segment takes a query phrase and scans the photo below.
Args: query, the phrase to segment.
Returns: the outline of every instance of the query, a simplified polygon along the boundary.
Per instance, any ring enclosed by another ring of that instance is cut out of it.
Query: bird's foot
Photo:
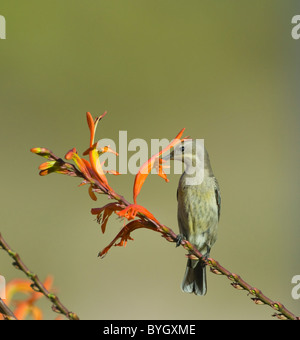
[[[210,249],[211,248],[207,247],[207,253],[204,255],[203,256],[201,262],[203,266],[204,267],[205,267],[208,261],[208,259],[210,255]]]
[[[176,247],[178,247],[182,244],[181,243],[185,238],[183,234],[178,234],[176,240]]]
[[[200,261],[202,267],[206,267],[207,261],[207,257],[205,254],[205,257],[204,255]]]

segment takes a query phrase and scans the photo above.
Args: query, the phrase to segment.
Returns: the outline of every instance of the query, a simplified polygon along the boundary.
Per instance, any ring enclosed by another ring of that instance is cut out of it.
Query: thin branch
[[[249,292],[252,297],[251,299],[258,305],[268,305],[276,311],[273,315],[279,319],[300,320],[300,317],[298,317],[286,308],[282,303],[273,301],[265,295],[258,289],[249,284],[238,275],[233,273],[226,269],[218,262],[212,258],[207,258],[200,253],[196,247],[186,240],[182,240],[180,245],[182,246],[192,254],[203,261],[209,266],[212,273],[220,275],[225,275],[228,279],[232,281],[231,285],[235,288],[239,290],[245,290]],[[179,236],[171,229],[144,215],[141,217],[146,220],[156,227],[159,232],[163,234],[165,239],[171,242],[177,242]],[[131,204],[121,196],[114,192],[110,192],[110,196],[123,203],[124,207]]]
[[[286,308],[282,303],[273,301],[265,295],[264,295],[260,289],[256,288],[249,284],[237,274],[233,273],[226,269],[218,262],[212,258],[207,258],[200,253],[197,248],[188,241],[183,239],[180,245],[186,249],[192,254],[203,261],[209,266],[212,273],[219,275],[225,275],[228,279],[232,281],[231,285],[235,288],[239,290],[245,290],[249,292],[253,297],[251,298],[256,304],[261,305],[268,305],[276,311],[272,316],[274,316],[280,319],[300,320],[300,317],[298,317]],[[168,241],[177,243],[178,239],[178,235],[171,229],[144,215],[140,216],[158,229],[156,230],[163,234]],[[125,206],[129,206],[130,204],[124,197],[118,194],[114,191],[109,192],[110,198],[114,198]]]
[[[4,239],[0,232],[0,246],[14,259],[13,266],[20,270],[33,282],[32,287],[35,291],[42,293],[45,297],[53,303],[52,308],[55,312],[63,313],[68,319],[73,320],[79,320],[78,316],[74,313],[69,311],[60,301],[58,297],[54,294],[49,292],[42,283],[36,274],[29,270],[28,268],[21,259],[18,253],[14,252],[7,243]]]
[[[17,320],[14,314],[10,309],[4,302],[0,297],[0,312],[3,316],[5,320]]]
[[[265,295],[258,289],[249,284],[243,279],[238,275],[231,272],[225,268],[218,262],[212,258],[205,258],[190,242],[186,240],[182,240],[181,243],[182,246],[195,256],[205,262],[209,266],[212,273],[219,275],[225,275],[228,279],[232,281],[231,285],[235,288],[239,290],[245,290],[249,292],[253,297],[251,298],[256,304],[261,305],[268,305],[276,311],[273,315],[279,319],[300,320],[300,317],[298,317],[286,308],[282,303],[273,301]],[[169,230],[164,230],[169,237],[175,242],[177,240],[177,236],[170,228],[166,228]]]

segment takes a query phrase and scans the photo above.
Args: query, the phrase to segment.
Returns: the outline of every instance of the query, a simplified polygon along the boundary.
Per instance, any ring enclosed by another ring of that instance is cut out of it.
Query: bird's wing
[[[221,205],[221,198],[219,186],[217,181],[215,177],[215,193],[216,201],[218,208],[218,220],[220,219]]]

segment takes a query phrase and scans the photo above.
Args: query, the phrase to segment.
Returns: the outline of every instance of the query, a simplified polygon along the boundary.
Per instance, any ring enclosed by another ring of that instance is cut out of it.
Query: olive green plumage
[[[214,176],[206,149],[195,141],[189,140],[177,146],[168,158],[184,162],[185,166],[185,170],[180,179],[177,192],[178,206],[178,221],[180,233],[200,251],[204,256],[208,257],[212,246],[216,243],[218,224],[220,213],[221,200],[218,182]],[[184,292],[193,293],[197,295],[205,295],[207,290],[205,265],[199,260],[188,259],[185,275],[181,287]],[[195,182],[197,175],[200,180]]]

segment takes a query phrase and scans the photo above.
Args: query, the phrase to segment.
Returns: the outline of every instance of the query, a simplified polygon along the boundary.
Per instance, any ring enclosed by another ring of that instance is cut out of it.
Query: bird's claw
[[[202,262],[201,260],[203,267],[205,267],[208,261],[208,259],[210,255],[210,247],[207,247],[207,252],[204,256],[203,254]]]
[[[176,247],[178,247],[182,244],[181,243],[185,238],[182,234],[178,234],[176,240]]]

